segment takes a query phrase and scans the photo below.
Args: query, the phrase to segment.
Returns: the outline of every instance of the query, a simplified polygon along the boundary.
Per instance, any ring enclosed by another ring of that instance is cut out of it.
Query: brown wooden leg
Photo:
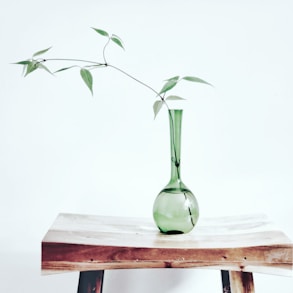
[[[255,292],[254,287],[253,277],[252,273],[246,272],[230,271],[229,275],[230,275],[231,292],[234,293],[253,293]]]
[[[222,277],[222,281],[223,293],[253,293],[255,292],[254,288],[253,277],[252,273],[247,272],[231,271],[221,271]]]
[[[102,293],[103,283],[104,270],[100,270],[96,271],[92,271],[80,272],[78,288],[78,293]]]

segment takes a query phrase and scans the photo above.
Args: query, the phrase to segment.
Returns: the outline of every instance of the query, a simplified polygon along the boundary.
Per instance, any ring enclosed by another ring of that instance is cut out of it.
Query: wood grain
[[[68,271],[80,271],[114,269],[141,268],[185,268],[192,267],[249,272],[256,272],[292,276],[292,255],[293,245],[289,238],[281,231],[274,227],[264,215],[246,215],[240,216],[200,219],[197,227],[191,233],[178,235],[166,235],[159,233],[152,220],[148,219],[69,214],[60,214],[45,236],[42,242],[42,270],[44,274]]]
[[[253,277],[252,273],[245,272],[231,271],[230,273],[229,271],[231,288],[231,293],[254,293],[255,291],[254,286]]]

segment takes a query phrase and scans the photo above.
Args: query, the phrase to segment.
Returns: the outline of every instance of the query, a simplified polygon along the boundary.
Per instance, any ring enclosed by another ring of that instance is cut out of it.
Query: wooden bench
[[[176,235],[164,235],[159,232],[151,219],[69,214],[60,214],[55,221],[45,236],[42,242],[42,274],[48,274],[72,271],[80,272],[78,288],[78,293],[102,293],[104,271],[113,269],[164,268],[206,268],[220,270],[222,275],[223,293],[254,293],[253,272],[286,276],[292,276],[292,256],[293,244],[283,232],[273,227],[265,215],[251,215],[200,219],[197,227],[191,233]]]

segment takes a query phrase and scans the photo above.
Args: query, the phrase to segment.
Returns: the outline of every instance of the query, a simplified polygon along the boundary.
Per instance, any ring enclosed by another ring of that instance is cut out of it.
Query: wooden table
[[[242,293],[254,292],[253,272],[286,276],[292,276],[292,256],[293,244],[283,232],[275,228],[264,215],[250,215],[200,219],[197,227],[189,234],[171,235],[164,235],[159,232],[151,219],[69,214],[60,214],[57,218],[45,236],[42,242],[42,274],[49,274],[70,271],[79,271],[80,275],[78,289],[78,293],[102,292],[104,270],[117,269],[162,268],[205,268],[221,270],[222,276],[223,292]]]

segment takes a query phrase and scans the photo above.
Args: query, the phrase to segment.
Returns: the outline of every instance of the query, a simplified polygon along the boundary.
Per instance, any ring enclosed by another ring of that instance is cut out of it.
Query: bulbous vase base
[[[199,209],[197,201],[195,197],[191,191],[187,189],[182,190],[178,189],[172,189],[164,188],[158,195],[154,203],[153,210],[153,214],[154,220],[157,226],[162,233],[167,234],[181,234],[190,232],[195,226],[198,220],[199,216]]]

